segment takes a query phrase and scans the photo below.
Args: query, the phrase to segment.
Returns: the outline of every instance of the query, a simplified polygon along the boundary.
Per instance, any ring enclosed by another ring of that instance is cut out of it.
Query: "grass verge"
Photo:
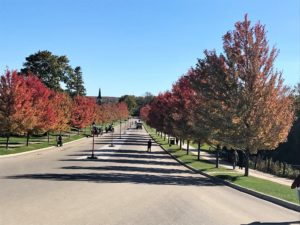
[[[28,146],[21,145],[17,145],[13,147],[12,146],[7,149],[5,147],[1,147],[0,150],[0,155],[6,155],[20,153],[35,150],[48,147],[56,146],[56,141],[52,139],[51,140],[49,143],[44,138],[42,139],[34,138],[39,141],[36,142],[38,143],[33,143]],[[84,137],[85,136],[81,134],[79,135],[75,135],[63,137],[63,142],[64,144],[68,142],[76,140]],[[10,139],[10,143],[12,143],[12,139],[16,144],[20,143],[24,143],[26,142],[26,138],[23,138],[20,137],[16,138],[12,138]]]
[[[282,185],[271,181],[251,176],[246,177],[239,173],[230,169],[224,168],[222,167],[216,168],[214,164],[208,161],[204,160],[198,160],[196,155],[186,155],[186,151],[180,150],[178,146],[176,145],[169,146],[166,140],[157,135],[154,129],[144,124],[144,126],[153,139],[163,148],[170,153],[175,157],[187,165],[191,166],[196,170],[201,171],[207,174],[227,181],[240,186],[246,188],[281,199],[297,204],[299,203],[296,192],[286,185]]]

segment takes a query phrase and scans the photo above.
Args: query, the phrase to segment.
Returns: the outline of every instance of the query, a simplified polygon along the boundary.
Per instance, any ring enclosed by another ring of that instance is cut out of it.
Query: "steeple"
[[[97,104],[100,105],[102,104],[102,99],[101,92],[101,88],[99,88],[99,91],[97,99]]]

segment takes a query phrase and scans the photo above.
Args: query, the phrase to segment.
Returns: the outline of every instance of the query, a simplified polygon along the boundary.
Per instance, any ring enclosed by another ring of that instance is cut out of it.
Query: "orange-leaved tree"
[[[273,65],[278,52],[273,46],[270,52],[265,32],[265,27],[259,23],[251,26],[246,14],[244,21],[235,23],[235,30],[226,33],[223,38],[224,42],[224,55],[217,56],[215,52],[205,52],[206,56],[205,60],[199,60],[195,70],[198,77],[192,81],[197,92],[207,103],[203,110],[207,111],[208,119],[214,130],[213,138],[220,143],[226,145],[245,151],[246,162],[245,167],[245,175],[248,176],[248,170],[249,154],[256,153],[258,149],[270,150],[274,149],[279,143],[285,141],[291,126],[294,119],[293,102],[288,88],[284,85],[281,77],[281,73],[276,70]]]
[[[8,148],[9,137],[13,134],[24,135],[29,127],[36,123],[37,118],[35,117],[35,113],[32,104],[32,95],[31,91],[27,86],[23,76],[18,76],[17,71],[6,71],[5,75],[1,76],[0,85],[0,133],[7,137],[6,148]]]
[[[30,126],[26,127],[27,133],[27,145],[28,147],[29,139],[30,135],[35,134],[42,134],[49,131],[53,126],[55,122],[55,116],[54,109],[51,103],[50,98],[52,91],[45,86],[39,79],[38,77],[33,75],[28,75],[30,76],[24,77],[27,87],[30,91],[31,95],[31,101],[32,109],[34,113],[34,119],[30,125]],[[23,76],[20,73],[19,76]]]
[[[55,123],[53,127],[54,132],[55,131],[59,131],[61,133],[62,131],[66,131],[70,129],[71,112],[72,106],[72,99],[67,94],[58,92],[53,92],[51,97],[51,101],[54,109],[55,109]]]

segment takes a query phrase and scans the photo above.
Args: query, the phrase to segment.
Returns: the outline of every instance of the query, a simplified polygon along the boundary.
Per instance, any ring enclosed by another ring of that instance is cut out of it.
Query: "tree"
[[[167,91],[167,92],[159,94],[158,96],[154,98],[150,105],[149,118],[149,125],[153,127],[158,131],[162,133],[163,132],[166,134],[172,135],[174,130],[173,127],[172,119],[171,115],[172,103],[171,99],[172,95],[171,92]]]
[[[36,119],[34,110],[32,106],[32,92],[27,86],[23,76],[18,76],[17,71],[6,71],[5,75],[1,76],[0,85],[0,134],[7,136],[6,148],[8,148],[8,144],[10,136],[14,134],[22,135],[26,133],[28,127],[30,127],[36,123]]]
[[[27,57],[26,58],[26,62],[22,65],[25,67],[21,69],[21,73],[26,74],[30,74],[30,73],[34,74],[49,88],[56,91],[61,91],[62,89],[59,82],[67,82],[68,74],[70,74],[72,71],[71,67],[70,67],[68,58],[65,56],[58,56],[54,55],[49,51],[39,51]]]
[[[192,82],[197,93],[206,103],[205,111],[208,116],[209,123],[215,130],[213,138],[220,143],[244,150],[246,153],[246,160],[245,175],[248,176],[248,169],[249,153],[256,153],[258,149],[272,150],[277,147],[279,143],[285,141],[294,118],[291,95],[287,87],[283,85],[283,81],[280,73],[273,68],[274,61],[277,55],[277,50],[273,47],[270,52],[266,38],[264,26],[258,23],[252,28],[246,14],[244,21],[235,23],[235,30],[227,33],[223,38],[225,55],[217,56],[215,52],[205,52],[206,58],[198,61],[195,72],[198,75],[193,77]]]
[[[133,114],[133,113],[135,110],[137,106],[136,99],[134,95],[123,95],[125,96],[121,96],[119,99],[119,102],[125,102],[127,105],[129,111],[132,116]]]
[[[117,108],[118,118],[120,120],[124,120],[128,118],[129,117],[129,113],[127,105],[125,102],[121,102],[117,104]]]
[[[56,120],[54,126],[53,125],[53,130],[58,131],[60,132],[69,130],[70,126],[71,115],[72,101],[70,97],[66,94],[65,93],[53,92],[53,94],[50,98],[54,109],[55,109],[55,116]]]
[[[296,92],[294,99],[295,97],[295,113],[298,118],[300,118],[300,83],[298,83],[296,88],[295,89],[295,94]]]
[[[148,104],[150,104],[154,98],[154,97],[150,92],[146,92],[143,96],[136,97],[136,101],[137,105],[134,112],[133,111],[133,115],[137,116],[141,115],[139,114],[141,109],[141,108]]]
[[[55,115],[53,105],[51,104],[50,97],[52,93],[37,77],[33,75],[29,75],[28,77],[24,78],[28,89],[30,90],[31,96],[31,105],[33,112],[33,116],[31,125],[25,128],[27,131],[27,140],[26,144],[29,145],[29,139],[30,135],[35,134],[42,134],[50,130],[53,126],[55,122]]]
[[[67,89],[67,91],[71,97],[78,96],[84,96],[86,91],[84,85],[81,68],[80,66],[79,66],[69,73],[68,74],[66,85]]]
[[[173,86],[172,91],[172,98],[168,99],[172,102],[172,106],[170,110],[172,119],[173,119],[175,136],[180,138],[180,140],[187,140],[187,154],[189,154],[189,143],[193,138],[193,129],[194,123],[192,119],[192,108],[194,107],[192,99],[194,92],[190,85],[189,81],[186,76],[182,76]]]
[[[81,96],[76,96],[74,99],[71,112],[71,125],[79,129],[81,129],[95,122],[96,104],[95,100],[87,97]]]
[[[148,104],[144,106],[140,109],[140,118],[148,124],[150,124],[149,117],[149,113],[151,110],[151,106]]]

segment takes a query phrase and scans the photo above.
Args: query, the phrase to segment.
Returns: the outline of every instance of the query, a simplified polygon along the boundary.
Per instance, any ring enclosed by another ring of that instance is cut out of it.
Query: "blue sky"
[[[203,49],[216,49],[218,53],[222,52],[222,36],[229,30],[233,30],[235,22],[242,20],[246,12],[253,24],[258,21],[266,25],[267,35],[270,46],[275,45],[280,51],[275,66],[278,70],[282,71],[285,84],[292,86],[300,81],[300,0],[294,0],[149,0],[18,0],[0,0],[0,65],[1,75],[7,67],[11,69],[20,69],[27,56],[41,50],[48,50],[57,55],[66,55],[69,59],[72,66],[81,66],[86,89],[88,95],[97,95],[100,87],[104,96],[120,96],[125,94],[142,95],[146,92],[150,92],[155,95],[171,88],[172,84],[191,67],[195,65],[197,58],[203,58]]]

